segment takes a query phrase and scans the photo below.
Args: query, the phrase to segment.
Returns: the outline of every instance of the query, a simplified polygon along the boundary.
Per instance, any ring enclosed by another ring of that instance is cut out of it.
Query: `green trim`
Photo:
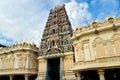
[[[97,28],[96,24],[94,27],[93,25],[93,28]]]
[[[113,24],[113,22],[111,21],[108,23]]]

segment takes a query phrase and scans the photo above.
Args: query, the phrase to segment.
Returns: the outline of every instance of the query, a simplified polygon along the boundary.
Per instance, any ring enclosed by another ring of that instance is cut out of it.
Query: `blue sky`
[[[113,16],[120,17],[120,0],[0,0],[0,44],[7,45],[11,45],[15,43],[25,42],[32,43],[34,42],[37,46],[39,46],[41,37],[44,29],[47,18],[49,14],[50,9],[54,8],[55,6],[65,4],[66,9],[70,20],[73,28],[74,30],[77,26],[81,25],[88,24],[92,21],[97,19],[103,22],[105,17],[109,16]]]

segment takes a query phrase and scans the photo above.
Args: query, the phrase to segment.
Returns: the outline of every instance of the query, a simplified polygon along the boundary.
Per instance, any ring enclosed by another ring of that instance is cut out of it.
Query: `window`
[[[117,54],[119,55],[120,53],[120,35],[117,34],[113,36],[115,48]]]
[[[97,58],[101,58],[106,56],[105,52],[104,41],[103,39],[98,37],[99,38],[97,38],[94,40],[96,45],[95,46],[96,52],[96,56]]]
[[[56,24],[55,20],[54,23],[55,24]]]
[[[87,61],[91,60],[91,57],[90,52],[89,43],[87,42],[88,43],[84,43],[83,48],[84,48],[83,52],[84,50],[85,61]]]
[[[55,33],[55,29],[54,28],[52,32],[53,32],[54,35]]]
[[[56,45],[55,44],[55,41],[52,41],[52,46]]]
[[[54,15],[54,18],[56,18],[56,15]]]

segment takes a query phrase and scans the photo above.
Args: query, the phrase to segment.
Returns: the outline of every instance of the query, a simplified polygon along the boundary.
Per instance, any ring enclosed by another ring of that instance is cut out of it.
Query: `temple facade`
[[[38,70],[38,75],[37,80],[74,80],[76,79],[75,74],[72,70],[73,64],[73,48],[71,40],[73,30],[72,29],[71,24],[69,20],[68,16],[65,9],[65,5],[61,6],[56,6],[53,10],[52,8],[49,14],[48,19],[46,23],[43,35],[41,40],[40,49],[40,56],[38,58],[39,67]]]
[[[38,70],[38,59],[37,61],[38,53],[38,48],[35,46],[37,45],[25,43],[19,43],[21,44],[16,44],[9,46],[6,47],[2,45],[0,47],[0,80],[35,80],[37,76]]]
[[[65,5],[61,6],[57,6],[53,9],[51,9],[48,17],[42,37],[39,48],[34,44],[30,44],[25,42],[17,44],[17,43],[14,44],[9,46],[5,46],[0,44],[0,80],[120,80],[120,27],[120,18],[112,17],[114,16],[108,17],[106,18],[104,22],[100,22],[96,20],[90,23],[90,25],[82,26],[77,27],[73,32],[67,13],[65,9]]]
[[[75,63],[73,67],[73,71],[75,72],[77,76],[77,80],[119,80],[120,78],[120,43],[120,18],[111,17],[107,17],[103,23],[102,21],[102,23],[96,20],[97,21],[90,22],[92,23],[88,26],[85,26],[81,27],[81,26],[77,28],[76,29],[73,33],[73,37],[72,38],[73,44],[75,51],[74,50],[75,59]]]

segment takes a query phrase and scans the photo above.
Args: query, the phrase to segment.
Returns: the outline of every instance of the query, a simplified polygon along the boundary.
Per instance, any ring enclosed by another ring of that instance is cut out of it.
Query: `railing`
[[[78,68],[83,69],[87,68],[91,68],[104,67],[117,66],[119,66],[120,64],[120,56],[111,56],[111,57],[97,58],[95,60],[83,61],[78,61],[78,62],[74,64],[74,70],[76,68],[77,69]]]
[[[26,68],[21,68],[19,69],[0,69],[0,75],[7,74],[18,74],[29,73],[33,73],[37,74],[38,70],[36,68],[32,68],[24,69]]]

